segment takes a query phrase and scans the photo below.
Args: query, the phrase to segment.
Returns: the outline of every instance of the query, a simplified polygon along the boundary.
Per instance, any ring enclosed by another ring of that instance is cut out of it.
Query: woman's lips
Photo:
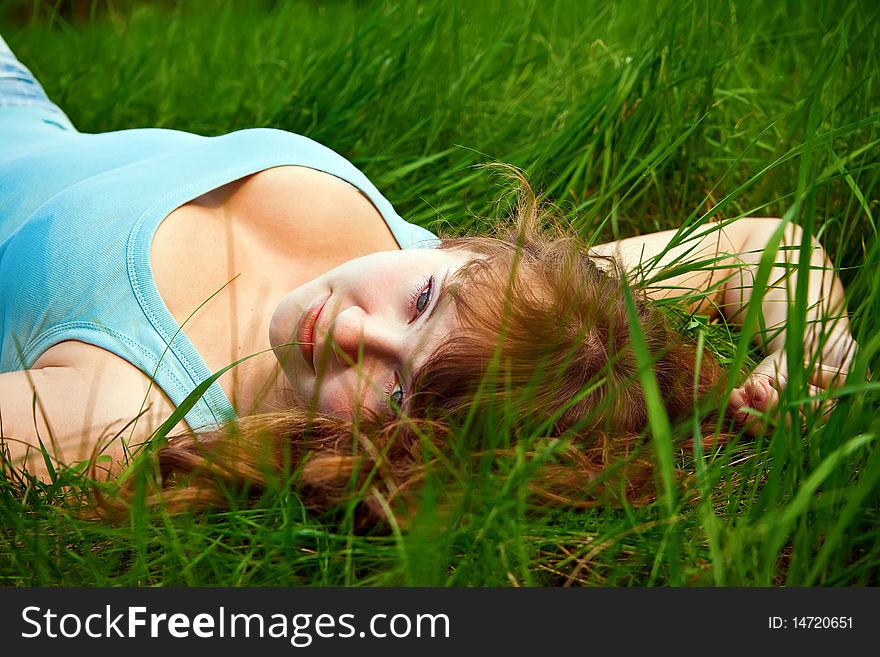
[[[314,360],[314,342],[317,320],[330,295],[328,294],[315,302],[305,311],[300,320],[297,332],[297,341],[302,354],[307,363],[311,365],[313,371],[318,372]]]

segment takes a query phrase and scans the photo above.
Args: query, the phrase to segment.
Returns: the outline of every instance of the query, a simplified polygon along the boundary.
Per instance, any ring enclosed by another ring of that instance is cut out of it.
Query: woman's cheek
[[[331,416],[346,420],[353,419],[355,402],[353,392],[338,381],[326,382],[321,387],[319,391],[319,402],[318,407],[321,412]]]
[[[321,387],[318,395],[319,399],[318,408],[321,412],[341,419],[350,420],[354,418],[356,408],[364,409],[381,404],[384,393],[372,377],[357,376],[353,370],[348,370],[345,375],[326,382]],[[376,412],[381,412],[381,408],[374,408]]]

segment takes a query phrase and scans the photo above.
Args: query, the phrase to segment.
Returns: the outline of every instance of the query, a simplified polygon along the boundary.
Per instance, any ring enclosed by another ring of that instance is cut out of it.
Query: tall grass
[[[537,505],[527,488],[544,444],[515,445],[512,458],[495,461],[448,458],[425,486],[419,514],[407,530],[365,536],[355,532],[351,506],[323,516],[308,512],[284,487],[252,505],[236,504],[230,512],[173,516],[138,506],[125,524],[98,523],[79,517],[87,486],[80,475],[63,472],[53,484],[30,485],[9,470],[0,476],[0,581],[12,585],[777,585],[877,584],[880,564],[880,461],[877,383],[867,379],[879,369],[880,243],[877,239],[880,105],[877,9],[869,2],[558,2],[289,3],[285,2],[94,3],[90,17],[70,23],[40,1],[36,20],[13,21],[34,3],[7,0],[0,8],[8,42],[84,133],[153,125],[210,134],[257,126],[273,126],[308,135],[344,154],[360,166],[406,218],[447,234],[477,232],[503,209],[504,185],[478,164],[499,160],[519,167],[582,237],[597,243],[654,230],[680,228],[682,240],[711,221],[753,215],[789,217],[825,244],[845,284],[855,337],[862,347],[849,384],[833,392],[838,407],[826,420],[813,415],[753,440],[742,439],[710,452],[676,453],[669,438],[681,428],[652,424],[657,446],[666,450],[657,474],[663,496],[646,508],[569,509]],[[746,336],[670,308],[686,331],[706,345],[734,372],[746,371],[755,356]],[[462,442],[484,440],[507,447],[504,421],[477,417]],[[805,372],[796,368],[779,415],[809,409],[804,393]],[[804,330],[805,299],[797,295],[788,327],[793,351]],[[693,474],[686,495],[674,484],[678,467]],[[647,381],[649,404],[660,401]]]

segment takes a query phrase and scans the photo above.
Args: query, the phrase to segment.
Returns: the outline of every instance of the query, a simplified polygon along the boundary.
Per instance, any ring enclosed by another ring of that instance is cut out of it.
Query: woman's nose
[[[357,306],[352,306],[337,314],[330,327],[330,338],[332,346],[345,365],[350,366],[372,359],[395,360],[399,357],[403,337],[390,320],[366,313],[363,309]]]

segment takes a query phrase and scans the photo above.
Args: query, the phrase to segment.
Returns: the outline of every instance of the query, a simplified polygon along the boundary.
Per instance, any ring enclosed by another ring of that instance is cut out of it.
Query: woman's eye
[[[418,297],[416,301],[416,308],[419,313],[422,313],[429,304],[433,290],[433,279],[432,277],[428,284]]]
[[[396,412],[400,410],[402,407],[404,395],[401,385],[397,385],[394,390],[389,397],[392,410]]]
[[[427,289],[421,293],[417,300],[416,305],[418,311],[422,313],[427,306],[430,299],[430,289]]]

